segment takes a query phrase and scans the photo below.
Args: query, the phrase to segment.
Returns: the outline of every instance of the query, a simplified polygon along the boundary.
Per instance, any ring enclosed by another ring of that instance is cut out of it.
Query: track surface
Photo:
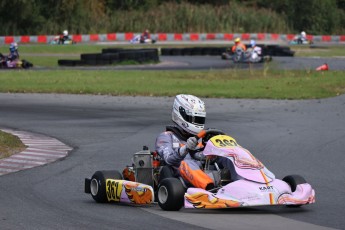
[[[163,229],[283,229],[326,229],[330,228],[345,229],[345,221],[343,217],[345,188],[345,177],[343,172],[345,163],[344,150],[345,124],[345,96],[321,100],[292,101],[219,99],[205,99],[208,113],[207,127],[220,128],[232,135],[242,145],[248,148],[279,178],[289,174],[302,174],[316,190],[316,204],[294,209],[283,207],[267,207],[204,211],[200,210],[182,210],[178,212],[164,212],[155,205],[143,208],[124,205],[104,204],[96,204],[89,195],[83,193],[84,178],[92,175],[94,171],[104,169],[115,169],[122,170],[125,165],[130,164],[132,154],[145,145],[152,149],[157,134],[163,131],[165,125],[171,124],[170,115],[173,98],[127,97],[21,94],[0,94],[0,127],[18,129],[47,135],[55,138],[75,148],[66,159],[46,165],[0,177],[0,229]]]
[[[160,64],[137,65],[119,66],[104,66],[72,67],[60,67],[57,69],[71,69],[94,70],[155,70],[159,71],[166,70],[198,70],[221,69],[243,69],[252,68],[259,69],[264,67],[264,63],[254,63],[256,64],[240,63],[235,64],[230,60],[221,60],[220,56],[160,56]],[[334,58],[324,58],[316,57],[312,58],[294,57],[273,57],[273,61],[269,63],[268,68],[286,70],[305,70],[307,71],[312,70],[325,63],[329,64],[329,70],[345,70],[344,57]],[[49,68],[34,67],[35,70],[46,70]]]

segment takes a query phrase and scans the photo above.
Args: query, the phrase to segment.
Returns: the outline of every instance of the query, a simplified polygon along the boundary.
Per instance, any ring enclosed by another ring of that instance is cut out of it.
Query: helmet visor
[[[193,124],[197,124],[204,125],[205,123],[205,117],[196,116],[188,115],[183,107],[179,107],[179,111],[181,116],[182,116],[184,120],[188,122]]]

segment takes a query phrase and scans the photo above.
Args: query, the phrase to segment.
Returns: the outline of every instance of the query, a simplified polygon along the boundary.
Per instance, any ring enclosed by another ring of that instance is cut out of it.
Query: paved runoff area
[[[27,148],[23,151],[6,158],[0,159],[0,176],[11,173],[39,166],[56,161],[67,156],[72,149],[72,148],[66,145],[58,140],[57,139],[38,134],[23,131],[19,131],[8,129],[1,129],[2,131],[18,136],[23,143]]]

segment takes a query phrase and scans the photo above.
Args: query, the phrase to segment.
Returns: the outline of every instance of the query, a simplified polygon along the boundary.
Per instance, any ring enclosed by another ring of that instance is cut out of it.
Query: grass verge
[[[305,45],[297,45],[293,46],[290,46],[291,50],[295,51],[295,56],[300,57],[345,57],[344,46],[325,46],[319,45],[321,46],[314,46],[315,48],[312,48],[313,46]]]
[[[0,129],[0,159],[11,156],[12,155],[19,152],[23,151],[26,147],[21,141],[18,137],[2,131]]]
[[[25,71],[4,71],[0,76],[0,92],[23,93],[50,93],[83,94],[122,95],[167,96],[173,96],[180,93],[185,93],[194,94],[202,97],[225,98],[258,98],[281,99],[303,99],[332,97],[345,93],[345,79],[342,71],[328,71],[324,72],[308,71],[281,71],[268,69],[260,70],[238,70],[184,71],[127,71],[109,70],[95,71],[73,70]]]

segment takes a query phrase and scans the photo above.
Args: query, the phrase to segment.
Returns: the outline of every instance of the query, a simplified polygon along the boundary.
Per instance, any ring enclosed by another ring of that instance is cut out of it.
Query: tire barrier
[[[226,52],[231,48],[229,47],[197,47],[189,48],[191,47],[187,48],[162,48],[161,51],[161,55],[164,56],[184,56],[203,55],[218,56],[222,55],[222,53]],[[294,56],[294,51],[290,50],[290,47],[286,46],[272,45],[263,45],[259,44],[258,46],[262,47],[263,56],[269,55],[270,56]],[[247,48],[249,48],[249,45],[247,45]]]
[[[110,48],[102,49],[102,53],[95,53],[81,54],[80,60],[66,60],[62,59],[58,60],[58,66],[90,66],[109,65],[120,64],[118,63],[129,61],[133,61],[138,63],[153,62],[159,62],[159,57],[157,49],[130,49]]]

